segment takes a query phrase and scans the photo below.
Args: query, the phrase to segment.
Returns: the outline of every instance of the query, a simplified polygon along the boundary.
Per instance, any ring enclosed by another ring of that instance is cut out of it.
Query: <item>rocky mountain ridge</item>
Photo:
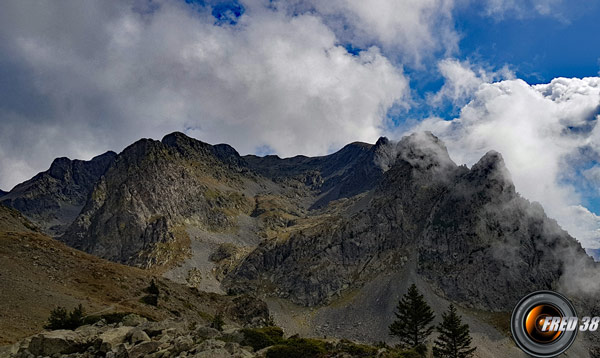
[[[14,187],[11,191],[0,196],[0,203],[18,210],[25,215],[45,232],[53,236],[62,234],[80,212],[87,200],[90,192],[96,183],[112,163],[117,154],[109,151],[88,161],[72,160],[64,157],[55,159],[47,171],[39,173],[31,179]]]
[[[597,275],[597,267],[578,242],[544,214],[542,207],[521,197],[516,191],[501,155],[491,150],[470,168],[453,163],[443,143],[431,133],[415,133],[396,142],[381,138],[376,144],[352,143],[331,155],[312,158],[300,156],[292,158],[241,156],[229,145],[209,145],[176,132],[158,140],[142,139],[119,153],[93,186],[81,211],[59,240],[75,248],[112,261],[162,272],[167,278],[212,292],[255,295],[266,300],[275,313],[275,320],[291,330],[366,340],[387,335],[386,330],[396,301],[408,282],[414,282],[440,307],[455,302],[465,309],[465,315],[473,315],[471,310],[504,314],[525,294],[540,289],[554,289],[571,295],[584,310],[597,310],[600,306],[588,288]],[[481,337],[502,334],[475,316],[469,316],[481,329]],[[353,322],[346,322],[350,309]]]
[[[225,280],[226,287],[235,292],[261,291],[261,287],[269,287],[263,294],[287,298],[299,304],[312,306],[326,304],[349,288],[359,286],[381,271],[400,271],[411,256],[416,259],[416,265],[405,269],[413,270],[435,285],[447,298],[465,305],[488,310],[507,310],[523,295],[534,290],[556,288],[565,266],[577,261],[593,264],[580,245],[552,220],[547,218],[539,204],[531,204],[517,194],[499,153],[489,152],[470,169],[454,165],[441,142],[429,134],[408,136],[398,143],[398,156],[372,193],[366,204],[359,200],[337,216],[309,230],[305,229],[294,231],[287,240],[262,242]]]

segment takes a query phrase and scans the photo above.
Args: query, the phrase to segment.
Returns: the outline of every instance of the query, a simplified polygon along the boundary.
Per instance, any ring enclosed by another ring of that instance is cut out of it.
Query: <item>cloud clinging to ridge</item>
[[[600,77],[580,79],[557,78],[548,84],[530,86],[522,80],[510,80],[481,84],[473,95],[473,99],[462,109],[459,117],[448,122],[439,118],[429,118],[418,125],[412,130],[430,130],[444,140],[453,159],[460,164],[472,165],[489,150],[499,151],[503,156],[519,192],[528,199],[540,202],[550,217],[556,218],[560,225],[581,241],[585,247],[600,248],[600,218],[581,205],[583,197],[575,182],[582,179],[580,174],[581,168],[600,158],[600,128],[597,124],[600,119]],[[597,165],[586,170],[590,178],[600,170]]]
[[[0,185],[5,190],[47,168],[56,156],[87,159],[108,149],[118,150],[142,137],[159,138],[175,129],[212,143],[228,142],[242,153],[272,151],[280,155],[325,154],[355,140],[374,142],[380,134],[394,136],[386,115],[391,108],[406,108],[411,105],[409,77],[402,69],[435,65],[445,84],[427,99],[432,107],[449,102],[462,110],[459,118],[449,122],[431,117],[414,129],[431,129],[447,142],[455,162],[472,164],[489,148],[502,152],[523,196],[542,203],[550,215],[588,246],[600,247],[600,219],[581,205],[583,201],[578,183],[590,186],[600,178],[600,166],[578,167],[600,151],[595,118],[597,114],[597,79],[557,79],[546,85],[532,86],[515,79],[506,67],[495,71],[475,61],[460,60],[460,34],[453,19],[457,6],[479,4],[487,16],[494,18],[541,16],[565,19],[565,0],[489,0],[479,3],[468,0],[369,0],[305,0],[241,1],[245,11],[234,26],[215,20],[209,7],[186,4],[183,0],[82,2],[78,1],[34,3],[15,0],[4,2],[0,17]],[[361,50],[356,56],[346,51],[346,44]]]

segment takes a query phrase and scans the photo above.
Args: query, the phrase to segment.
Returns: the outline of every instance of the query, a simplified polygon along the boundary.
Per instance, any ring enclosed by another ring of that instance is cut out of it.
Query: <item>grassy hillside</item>
[[[208,323],[217,312],[224,312],[226,321],[240,323],[258,316],[269,317],[263,302],[240,296],[224,296],[206,293],[157,277],[159,292],[157,307],[140,302],[153,277],[153,272],[113,263],[73,249],[36,231],[35,227],[14,210],[0,205],[0,309],[0,345],[11,343],[42,330],[51,310],[59,305],[71,309],[81,303],[88,314],[103,314],[115,312],[133,312],[157,320],[173,317],[183,317],[191,322]]]

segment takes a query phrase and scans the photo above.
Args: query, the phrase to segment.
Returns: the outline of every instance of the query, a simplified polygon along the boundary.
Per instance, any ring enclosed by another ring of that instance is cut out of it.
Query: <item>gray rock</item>
[[[87,342],[76,332],[68,330],[53,330],[55,331],[45,332],[32,337],[27,349],[33,354],[40,356],[48,356],[56,354],[67,354],[71,353],[82,352],[87,349]]]
[[[149,337],[146,332],[140,329],[135,329],[130,333],[129,338],[130,343],[135,344],[141,342],[151,341],[150,337]]]
[[[139,326],[147,322],[148,321],[147,319],[136,314],[129,314],[122,319],[122,324],[125,326]]]
[[[193,356],[195,358],[230,358],[235,357],[227,350],[223,348],[212,348],[214,349],[210,349],[204,350],[198,353]]]
[[[96,344],[101,352],[108,352],[122,343],[126,342],[127,338],[133,330],[133,327],[122,326],[122,327],[113,328],[103,333],[99,336]]]
[[[146,356],[154,352],[158,349],[161,344],[160,342],[152,341],[147,341],[136,345],[129,350],[129,358],[141,358]]]
[[[244,339],[244,335],[241,330],[236,328],[231,328],[233,329],[228,329],[221,333],[221,339],[228,342],[241,343]]]
[[[225,347],[225,342],[220,340],[212,339],[208,339],[200,344],[199,349],[202,351],[223,348]]]
[[[53,236],[63,234],[67,227],[72,223],[83,207],[95,184],[113,162],[116,156],[115,152],[107,152],[88,161],[72,160],[65,158],[59,158],[53,161],[49,169],[36,175],[31,179],[18,185],[9,192],[0,197],[0,203],[18,210],[33,222],[45,232]]]
[[[185,351],[187,351],[191,349],[194,345],[194,340],[189,336],[181,336],[176,338],[175,338],[172,344],[173,344],[171,351],[173,355],[177,355]]]
[[[199,339],[207,339],[216,337],[220,335],[222,333],[217,330],[213,328],[204,326],[199,326],[193,333],[194,337],[195,337]]]

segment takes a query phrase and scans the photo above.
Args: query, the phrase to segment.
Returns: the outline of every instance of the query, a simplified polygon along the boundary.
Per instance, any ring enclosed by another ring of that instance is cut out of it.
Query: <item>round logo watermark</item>
[[[545,358],[555,357],[566,351],[574,342],[579,330],[578,317],[574,307],[567,298],[553,291],[537,291],[523,298],[514,308],[511,318],[511,329],[512,335],[518,347],[528,354],[534,357]]]

